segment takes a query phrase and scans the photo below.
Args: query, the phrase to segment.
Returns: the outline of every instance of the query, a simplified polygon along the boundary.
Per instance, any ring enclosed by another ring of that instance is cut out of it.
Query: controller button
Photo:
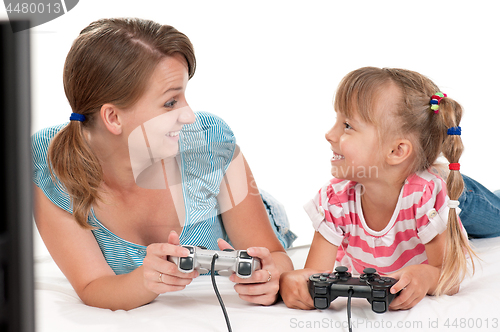
[[[191,270],[193,267],[193,258],[191,257],[181,257],[180,260],[179,264],[179,268],[182,270]]]
[[[329,303],[327,298],[315,298],[314,301],[314,306],[318,309],[325,309],[329,307]]]
[[[318,279],[321,281],[326,281],[327,279],[327,277],[322,276]]]
[[[234,251],[234,249],[228,248],[222,250],[225,252],[230,252]]]
[[[240,262],[238,266],[238,274],[239,274],[243,276],[250,276],[252,272],[252,267],[251,263],[247,262]]]
[[[324,273],[322,274],[321,275],[321,276],[328,277],[331,275],[328,273]]]
[[[379,279],[377,280],[379,284],[385,284],[386,282],[386,281],[382,279]]]
[[[192,254],[194,253],[194,248],[189,246],[188,248],[188,246],[184,246],[184,248],[188,249],[191,255]]]
[[[383,313],[387,311],[386,302],[382,301],[373,301],[372,304],[372,310],[377,313]]]
[[[383,290],[373,290],[373,294],[372,292],[374,298],[385,298],[386,294],[387,293]]]
[[[327,295],[327,288],[325,287],[315,287],[315,294],[320,295]]]
[[[374,274],[376,273],[376,269],[372,268],[365,268],[363,271],[363,273],[369,275]]]
[[[335,269],[336,272],[342,273],[346,273],[348,270],[348,268],[344,266],[337,266]]]
[[[248,255],[246,251],[242,251],[239,253],[239,257],[242,258],[246,259],[250,259],[253,258],[249,255]]]

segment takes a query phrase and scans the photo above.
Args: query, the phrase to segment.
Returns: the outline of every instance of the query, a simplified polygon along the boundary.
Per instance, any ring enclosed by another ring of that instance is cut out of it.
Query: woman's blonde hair
[[[428,169],[436,164],[438,158],[441,154],[451,163],[458,163],[464,147],[460,135],[447,135],[447,129],[459,126],[462,115],[462,107],[454,100],[448,97],[441,99],[439,103],[439,109],[437,113],[431,110],[430,100],[432,96],[440,91],[436,85],[428,78],[416,72],[402,69],[365,67],[353,71],[344,77],[337,90],[334,103],[335,110],[348,116],[352,116],[354,112],[364,121],[381,126],[386,126],[388,122],[377,118],[373,111],[374,105],[382,90],[390,84],[395,84],[402,92],[390,101],[394,106],[390,119],[392,129],[397,128],[397,134],[402,135],[411,141],[415,152],[414,161],[408,170],[408,175],[420,171]],[[455,209],[450,209],[447,227],[447,246],[444,260],[441,270],[441,274],[435,294],[439,295],[448,293],[463,280],[467,271],[467,254],[471,257],[476,256],[469,244],[468,240],[462,231]],[[461,174],[458,170],[451,170],[446,181],[448,195],[451,200],[458,200],[464,189],[464,183]],[[472,260],[472,266],[474,272],[474,264]]]
[[[140,98],[155,68],[162,58],[176,54],[182,55],[187,62],[189,78],[194,75],[196,64],[193,46],[187,36],[168,25],[161,25],[152,21],[132,18],[103,19],[93,22],[83,30],[74,42],[67,56],[64,67],[63,82],[66,95],[73,112],[85,115],[85,122],[72,121],[56,135],[49,146],[48,159],[52,174],[59,179],[71,197],[74,216],[78,224],[84,228],[90,228],[87,221],[93,203],[100,198],[98,188],[102,180],[102,169],[98,159],[84,137],[83,128],[92,128],[103,104],[111,103],[120,108],[130,107]]]

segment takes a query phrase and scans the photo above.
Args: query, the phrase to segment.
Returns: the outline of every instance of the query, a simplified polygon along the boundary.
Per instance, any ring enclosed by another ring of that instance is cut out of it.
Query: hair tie
[[[449,200],[447,204],[447,205],[450,209],[454,209],[458,208],[458,207],[460,203],[458,200]]]
[[[71,120],[69,121],[77,121],[84,122],[86,118],[83,114],[76,113],[72,113],[69,119]]]
[[[449,170],[453,170],[458,171],[460,170],[460,163],[450,163],[449,166]]]
[[[455,127],[448,128],[447,133],[449,135],[461,135],[461,127],[459,126]]]
[[[431,102],[430,100],[431,109],[437,114],[439,111],[439,103],[443,98],[447,97],[447,95],[441,92],[439,92],[431,96]]]

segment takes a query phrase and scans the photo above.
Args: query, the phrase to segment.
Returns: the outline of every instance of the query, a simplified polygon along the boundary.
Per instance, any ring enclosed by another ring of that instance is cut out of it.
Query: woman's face
[[[180,131],[185,124],[189,124],[195,122],[195,116],[185,100],[185,91],[188,80],[188,70],[186,62],[182,56],[168,56],[160,61],[153,73],[150,81],[143,95],[133,107],[122,114],[125,123],[124,130],[131,131],[123,133],[128,136],[129,151],[133,170],[141,169],[148,164],[150,165],[163,159],[174,156],[178,153],[178,143]]]

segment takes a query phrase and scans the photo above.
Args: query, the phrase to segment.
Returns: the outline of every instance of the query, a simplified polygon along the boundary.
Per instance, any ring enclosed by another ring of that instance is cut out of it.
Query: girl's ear
[[[386,157],[386,161],[389,165],[394,166],[399,165],[409,158],[413,152],[413,148],[412,144],[409,140],[405,139],[400,139],[395,141],[390,152]]]
[[[100,116],[105,126],[111,134],[120,135],[122,132],[122,125],[118,110],[113,104],[103,104],[100,111]]]

